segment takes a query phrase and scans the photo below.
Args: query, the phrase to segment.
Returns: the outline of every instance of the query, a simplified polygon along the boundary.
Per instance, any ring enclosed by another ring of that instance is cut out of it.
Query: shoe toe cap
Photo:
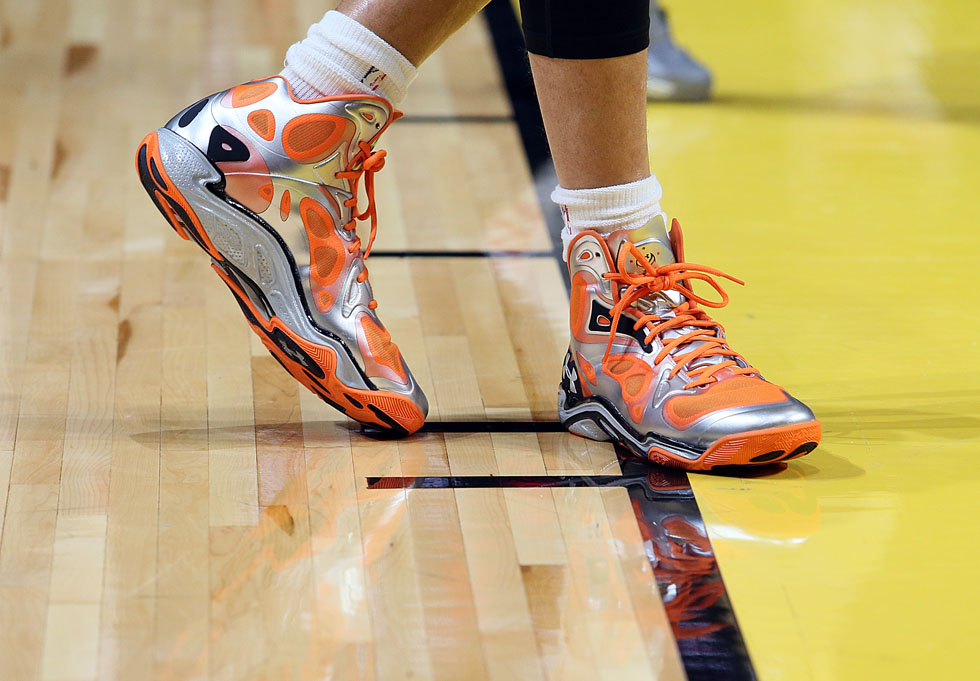
[[[767,404],[761,404],[723,410],[702,420],[697,425],[699,445],[706,447],[724,437],[742,433],[747,433],[808,423],[817,420],[812,411],[800,401],[788,396],[786,402]]]

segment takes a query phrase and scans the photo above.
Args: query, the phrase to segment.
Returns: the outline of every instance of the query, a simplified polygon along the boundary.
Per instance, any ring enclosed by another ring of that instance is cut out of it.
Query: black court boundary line
[[[560,235],[563,223],[559,210],[550,199],[550,193],[557,180],[529,67],[522,32],[510,0],[491,0],[482,13],[491,36],[508,95],[510,99],[539,201],[566,289],[570,293],[570,282],[562,258],[563,250]],[[722,592],[718,617],[727,623],[724,640],[705,639],[700,647],[697,639],[675,637],[689,681],[724,679],[728,681],[753,681],[757,678],[719,570],[716,577]],[[686,474],[682,472],[677,478],[685,492],[690,492],[689,516],[704,527],[703,519]],[[641,503],[634,506],[641,533],[646,523]],[[651,566],[659,580],[664,572],[659,561],[651,560]],[[707,651],[702,649],[708,641],[715,650]]]
[[[371,257],[390,258],[551,258],[555,255],[549,251],[476,250],[411,250],[402,251],[380,250],[372,250]]]
[[[426,421],[420,432],[443,433],[532,433],[565,432],[565,428],[557,421]]]

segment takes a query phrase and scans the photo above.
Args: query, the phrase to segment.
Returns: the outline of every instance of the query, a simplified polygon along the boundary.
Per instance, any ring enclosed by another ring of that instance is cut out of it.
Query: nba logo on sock
[[[372,90],[376,90],[381,83],[386,78],[386,74],[374,66],[371,66],[360,81]]]

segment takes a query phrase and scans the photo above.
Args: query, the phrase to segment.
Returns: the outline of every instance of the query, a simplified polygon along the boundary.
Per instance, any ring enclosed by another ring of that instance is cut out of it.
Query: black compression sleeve
[[[569,59],[596,59],[622,56],[642,51],[649,44],[649,0],[520,0],[523,28],[528,51],[541,56]]]

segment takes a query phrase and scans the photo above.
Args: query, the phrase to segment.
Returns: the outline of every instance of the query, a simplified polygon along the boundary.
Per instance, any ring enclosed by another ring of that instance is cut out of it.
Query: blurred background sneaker
[[[651,4],[650,43],[648,54],[647,77],[647,100],[700,101],[710,98],[712,79],[710,71],[703,65],[692,57],[683,49],[674,43],[670,32],[666,14],[655,0]]]

